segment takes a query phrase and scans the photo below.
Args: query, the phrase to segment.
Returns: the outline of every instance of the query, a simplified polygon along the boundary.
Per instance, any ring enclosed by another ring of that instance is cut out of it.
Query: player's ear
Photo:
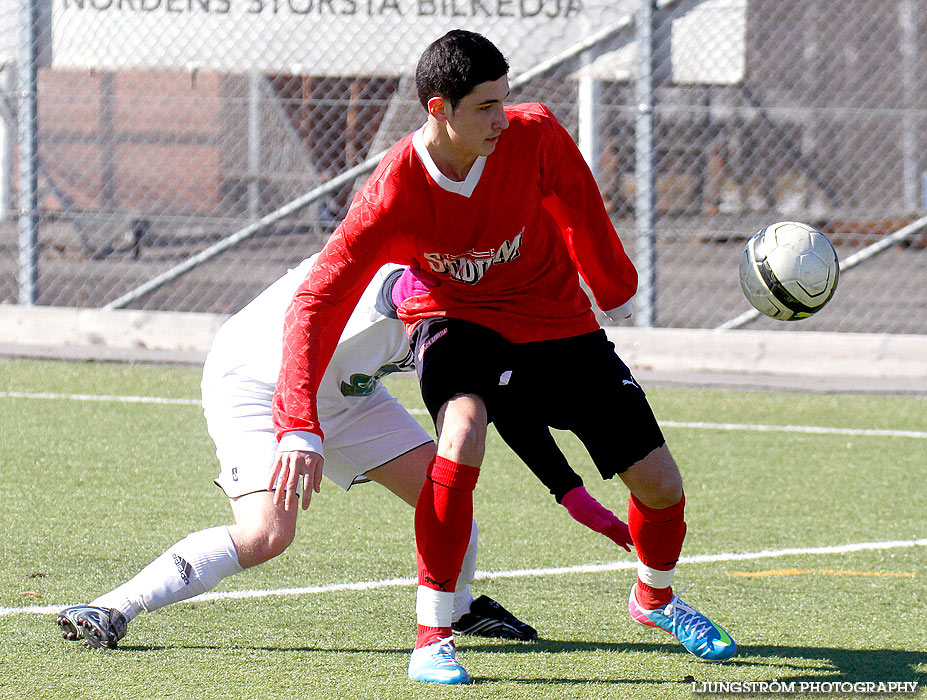
[[[448,103],[446,99],[439,95],[437,95],[430,98],[427,102],[427,113],[433,118],[439,121],[446,121],[448,116]]]

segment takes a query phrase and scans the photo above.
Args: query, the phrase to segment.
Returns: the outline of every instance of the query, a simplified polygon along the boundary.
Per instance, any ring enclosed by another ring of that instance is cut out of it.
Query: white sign
[[[629,16],[639,0],[52,0],[53,63],[54,67],[113,69],[140,68],[204,69],[233,73],[255,71],[312,75],[395,75],[411,73],[424,47],[453,27],[469,29],[486,35],[505,53],[515,74],[569,47],[595,31]]]
[[[731,85],[739,83],[743,79],[745,72],[747,14],[747,0],[705,0],[670,18],[670,39],[671,81],[678,83]],[[637,74],[638,48],[637,41],[630,38],[624,46],[601,55],[595,61],[572,74],[573,78],[591,77],[600,80],[620,82],[634,80]]]
[[[744,78],[745,70],[747,0],[706,0],[686,14],[672,21],[671,42],[672,78],[677,83],[736,84]]]
[[[19,3],[15,0],[0,0],[0,68],[17,60],[19,29]]]

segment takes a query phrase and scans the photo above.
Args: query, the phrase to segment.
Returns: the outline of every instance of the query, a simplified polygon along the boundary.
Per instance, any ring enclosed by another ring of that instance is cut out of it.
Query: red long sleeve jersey
[[[502,133],[492,154],[477,159],[464,182],[453,181],[439,173],[423,142],[422,129],[400,140],[388,153],[354,199],[345,218],[324,247],[315,266],[297,292],[286,317],[283,364],[276,388],[274,419],[278,437],[289,431],[304,430],[320,434],[314,394],[348,318],[374,271],[389,261],[428,270],[440,278],[440,285],[403,303],[399,315],[409,328],[424,317],[447,316],[475,322],[496,331],[514,343],[570,337],[595,330],[599,327],[579,280],[577,269],[604,310],[620,307],[636,293],[637,275],[606,213],[597,185],[573,140],[544,105],[532,104],[506,107],[510,126]]]

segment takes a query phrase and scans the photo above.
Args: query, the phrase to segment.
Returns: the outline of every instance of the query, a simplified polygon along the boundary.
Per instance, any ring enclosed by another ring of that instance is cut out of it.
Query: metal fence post
[[[11,110],[7,110],[8,100],[8,95],[12,93],[15,77],[15,69],[9,64],[0,68],[0,95],[2,95],[0,107],[0,221],[11,220],[13,216],[12,205],[12,184],[13,170],[15,117]]]
[[[595,178],[599,179],[599,152],[600,148],[598,124],[598,110],[601,99],[601,92],[600,83],[594,75],[585,74],[578,81],[578,146]],[[581,62],[583,66],[587,71],[591,70],[595,57],[592,50],[583,51]]]
[[[917,119],[916,115],[918,92],[917,48],[918,44],[917,29],[917,14],[914,0],[902,0],[899,19],[901,32],[901,74],[903,99],[902,138],[903,179],[904,204],[908,209],[915,210],[919,205],[918,188],[918,159],[919,155],[918,144]]]
[[[249,218],[253,221],[259,219],[261,215],[261,183],[260,179],[262,158],[261,129],[262,90],[264,78],[263,74],[251,70],[248,74],[248,150],[247,163],[248,167],[247,204]]]
[[[654,111],[653,64],[653,0],[641,0],[636,17],[636,30],[638,49],[636,86],[637,90],[637,102],[635,152],[636,189],[635,198],[635,215],[637,235],[637,249],[636,260],[639,276],[638,292],[635,299],[635,325],[642,327],[655,327],[657,313],[655,215]]]
[[[37,176],[38,168],[37,75],[38,53],[38,0],[23,0],[20,9],[20,34],[18,76],[18,112],[19,190],[18,194],[19,212],[18,230],[19,234],[19,304],[33,306],[38,300],[38,267],[39,261]]]

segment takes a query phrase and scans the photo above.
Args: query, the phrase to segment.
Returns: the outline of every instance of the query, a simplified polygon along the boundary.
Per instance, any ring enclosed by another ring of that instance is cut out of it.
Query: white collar
[[[486,156],[478,156],[467,175],[463,181],[456,181],[449,178],[440,171],[434,162],[424,142],[423,132],[426,126],[422,127],[414,133],[412,143],[414,149],[426,170],[438,186],[447,191],[469,198],[472,194],[481,177],[486,161]]]

